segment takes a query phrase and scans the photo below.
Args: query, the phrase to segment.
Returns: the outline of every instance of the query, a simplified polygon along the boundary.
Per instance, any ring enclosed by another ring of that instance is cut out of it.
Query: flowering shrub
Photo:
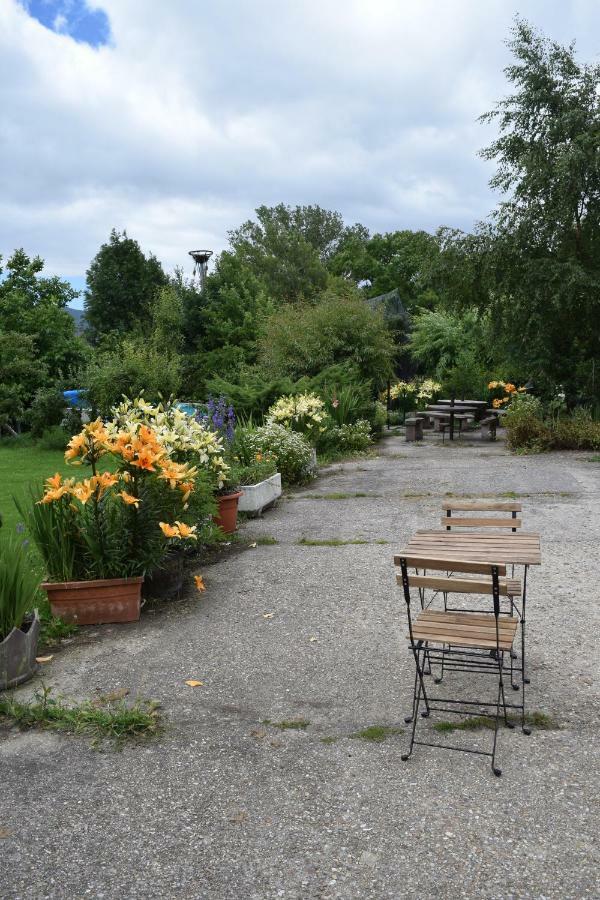
[[[214,479],[217,490],[223,488],[228,470],[228,466],[224,459],[224,449],[221,437],[204,424],[205,420],[199,421],[176,407],[174,401],[153,406],[145,401],[141,396],[133,400],[125,398],[123,402],[112,409],[113,419],[106,426],[109,435],[114,435],[123,430],[136,435],[142,425],[152,429],[162,444],[174,459],[191,463],[207,472]]]
[[[143,424],[131,431],[109,431],[99,418],[72,438],[65,453],[65,459],[74,466],[90,465],[91,477],[63,479],[58,473],[46,480],[43,496],[30,507],[19,507],[45,564],[49,579],[55,581],[88,580],[142,575],[158,566],[172,543],[197,540],[197,526],[182,521],[196,487],[197,469],[189,464],[176,461],[155,431]],[[113,463],[114,471],[99,471],[99,462],[106,457]]]
[[[517,394],[525,393],[525,387],[521,387],[517,388],[513,383],[495,380],[488,383],[488,389],[490,392],[490,398],[493,408],[500,409],[508,405]]]
[[[275,456],[269,452],[262,453],[258,452],[248,464],[241,464],[236,459],[235,474],[236,480],[241,486],[257,484],[265,480],[273,475],[277,472],[277,464]]]
[[[426,378],[419,384],[417,392],[417,399],[421,402],[428,404],[436,400],[441,392],[442,388],[441,384],[432,379]]]
[[[354,423],[340,426],[335,426],[327,431],[327,449],[334,449],[341,452],[361,452],[367,449],[372,443],[371,430],[371,424],[366,420],[359,420]]]
[[[274,403],[268,411],[266,419],[267,423],[282,425],[302,434],[310,441],[314,443],[319,435],[323,433],[326,429],[328,417],[323,400],[314,394],[302,394],[294,396],[283,396]]]
[[[248,429],[245,440],[254,453],[271,454],[276,461],[277,469],[281,474],[283,483],[289,485],[303,482],[309,478],[311,474],[312,455],[310,446],[303,436],[281,425],[272,422],[262,427],[254,429]]]

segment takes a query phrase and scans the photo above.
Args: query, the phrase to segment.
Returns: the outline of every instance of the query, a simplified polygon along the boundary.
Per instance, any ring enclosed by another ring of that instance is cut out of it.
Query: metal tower
[[[208,261],[214,251],[206,250],[195,250],[193,251],[189,251],[189,255],[194,259],[194,268],[192,278],[198,281],[199,290],[202,291],[204,288],[207,271]]]

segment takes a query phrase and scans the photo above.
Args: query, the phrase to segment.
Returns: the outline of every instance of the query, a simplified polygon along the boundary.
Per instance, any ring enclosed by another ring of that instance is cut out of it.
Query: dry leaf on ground
[[[187,686],[194,687],[203,686],[204,682],[198,680],[190,679],[184,682]]]
[[[52,660],[53,658],[53,654],[51,655],[36,657],[36,662],[39,663],[46,663]]]

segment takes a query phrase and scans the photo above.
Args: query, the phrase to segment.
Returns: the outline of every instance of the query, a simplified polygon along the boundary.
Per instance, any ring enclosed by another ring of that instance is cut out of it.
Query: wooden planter
[[[0,691],[15,687],[32,677],[37,670],[38,666],[36,662],[37,648],[40,629],[40,621],[36,610],[34,615],[24,622],[20,628],[14,628],[0,644]]]
[[[132,622],[139,620],[142,577],[59,583],[43,583],[42,587],[47,593],[53,615],[57,616],[68,622],[80,625]]]
[[[236,532],[238,505],[239,499],[242,495],[242,492],[236,492],[231,494],[219,495],[216,498],[218,506],[218,513],[213,519],[214,523],[222,529],[227,535]]]

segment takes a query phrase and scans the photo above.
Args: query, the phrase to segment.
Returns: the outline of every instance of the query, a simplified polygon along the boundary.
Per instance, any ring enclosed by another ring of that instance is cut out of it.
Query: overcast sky
[[[125,229],[170,270],[181,264],[191,271],[188,249],[224,249],[227,230],[243,222],[259,204],[315,204],[340,211],[348,223],[360,221],[374,231],[408,228],[434,230],[441,224],[470,229],[496,202],[487,185],[492,169],[476,156],[493,134],[476,121],[507,89],[502,69],[510,59],[504,43],[516,12],[562,43],[576,40],[581,60],[597,61],[600,54],[600,0],[231,0],[11,0],[0,0],[0,253],[5,257],[18,245],[46,259],[47,269],[82,285],[88,264],[112,228]]]

